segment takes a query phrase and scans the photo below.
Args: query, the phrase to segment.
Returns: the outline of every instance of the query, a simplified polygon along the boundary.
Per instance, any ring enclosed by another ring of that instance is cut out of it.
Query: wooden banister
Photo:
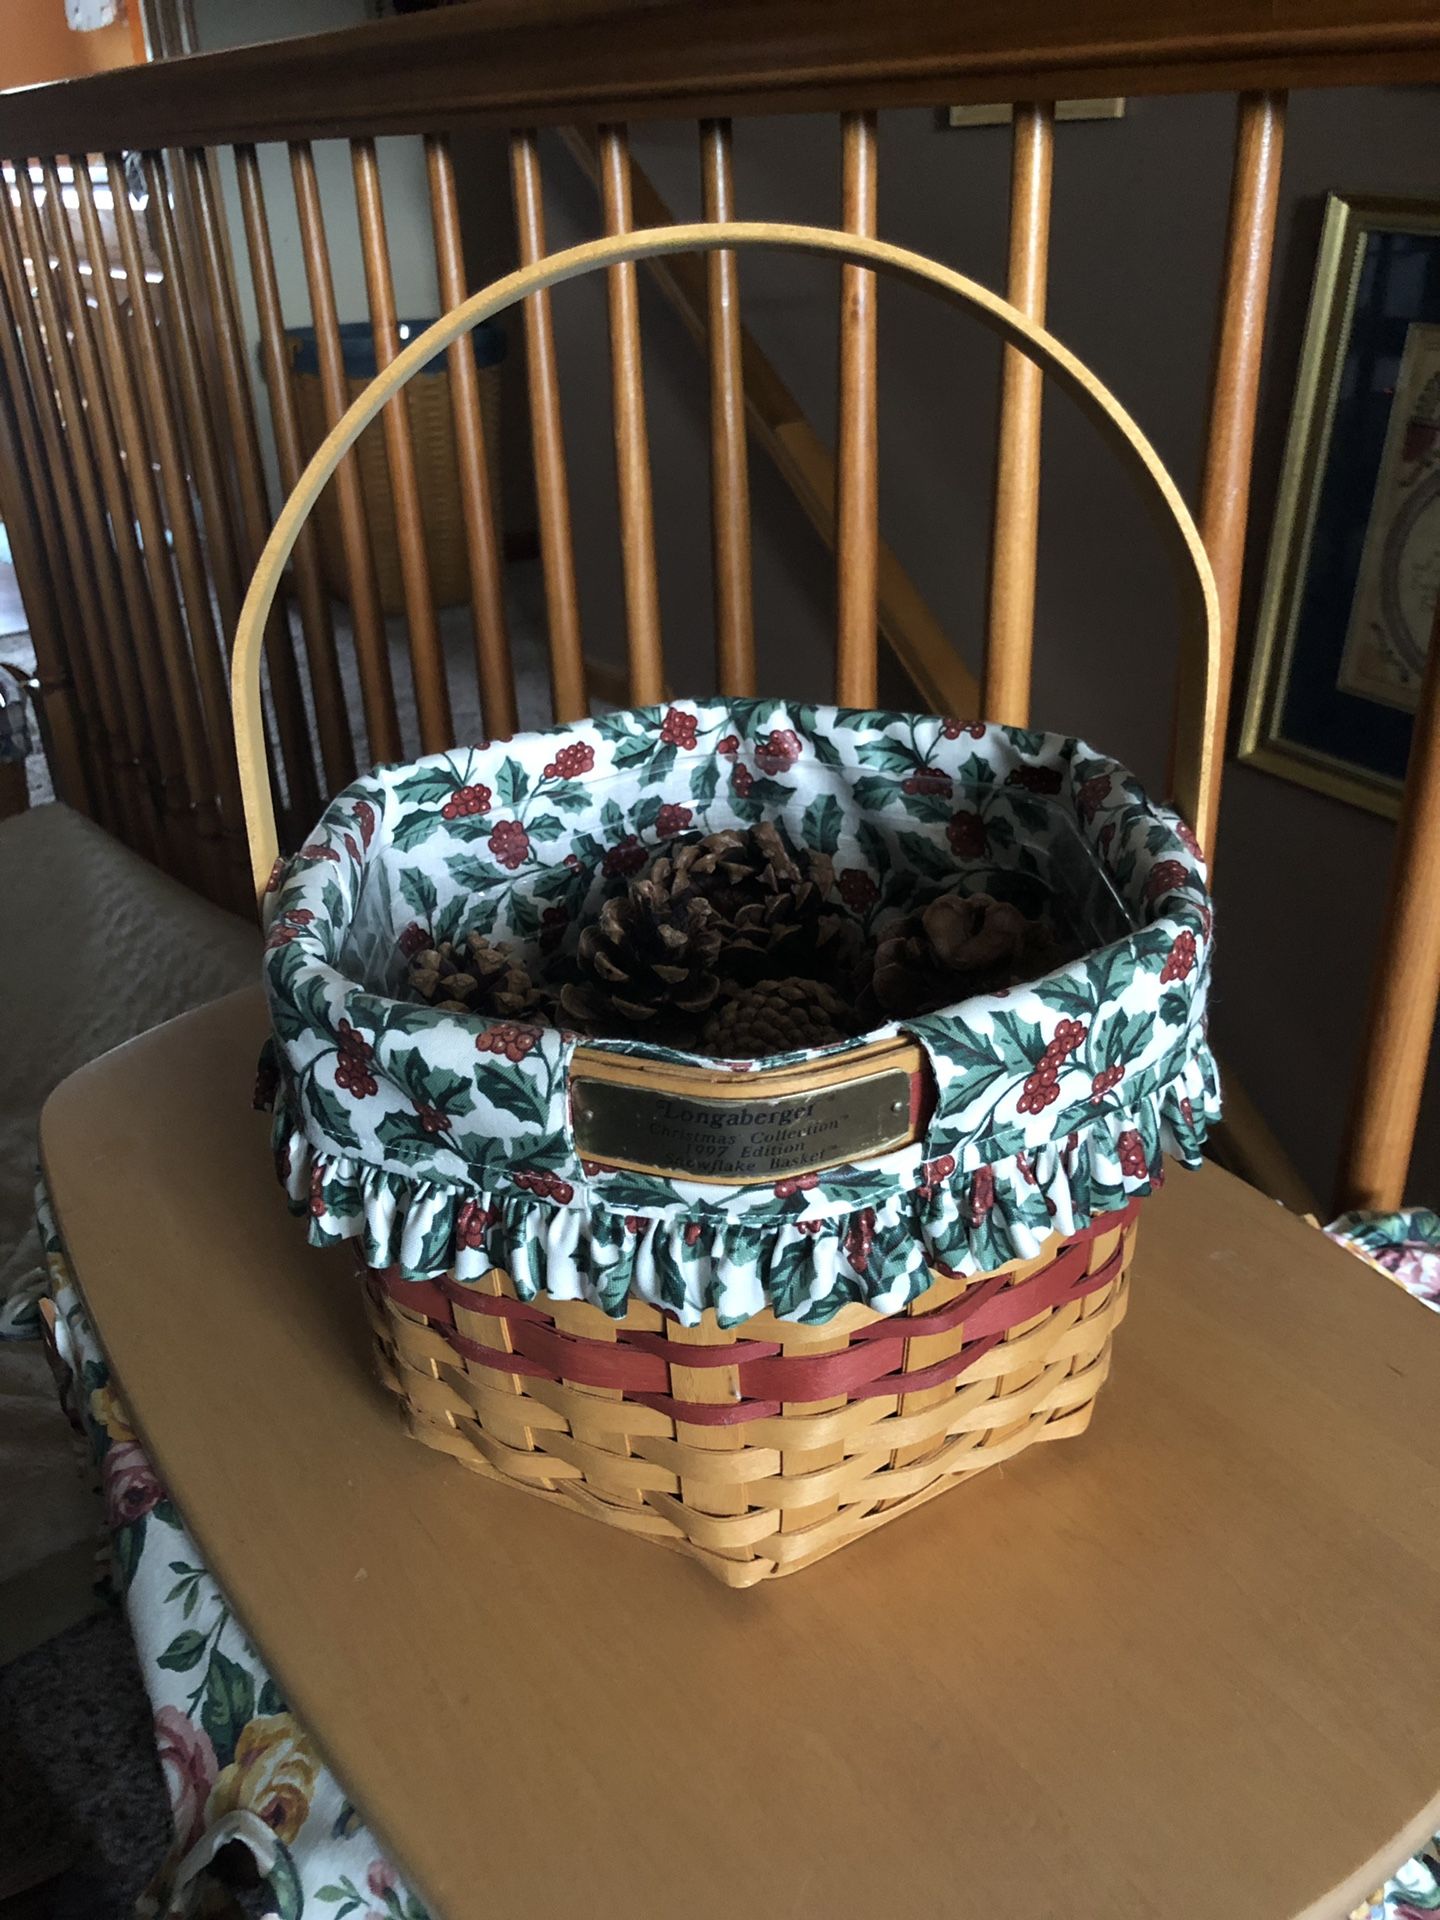
[[[454,743],[452,715],[430,574],[419,479],[408,408],[404,401],[381,415],[384,436],[422,749],[426,753],[442,751]],[[352,142],[352,159],[361,246],[377,371],[383,371],[400,351],[400,330],[384,211],[379,161],[373,140],[362,139]]]
[[[840,276],[839,376],[834,552],[836,564],[836,700],[843,706],[874,707],[877,692],[878,532],[878,321],[876,276],[867,269],[847,263]],[[874,112],[848,112],[841,119],[841,227],[864,238],[877,236],[877,124]]]
[[[469,340],[452,347],[448,359],[457,461],[457,481],[464,520],[474,628],[477,677],[484,728],[492,738],[507,738],[517,728],[516,694],[504,599],[502,543],[492,495],[487,457],[487,435],[498,430],[498,422],[484,420],[477,369]],[[442,309],[458,304],[467,293],[457,182],[448,136],[430,134],[426,139],[426,159],[436,257],[437,282]]]
[[[744,408],[752,432],[827,545],[833,548],[836,540],[836,462],[768,357],[736,315],[735,326]],[[877,547],[878,631],[932,711],[966,717],[979,715],[979,685],[894,553],[882,539]],[[712,262],[726,258],[716,253],[710,266],[693,256],[676,255],[648,260],[646,268],[703,350],[708,340]],[[642,228],[674,224],[675,216],[642,168],[632,160],[631,179],[635,224]],[[579,129],[566,129],[562,140],[576,162],[598,188],[599,164],[595,137]],[[743,600],[748,617],[748,544],[744,554]],[[753,672],[753,630],[748,641]]]
[[[198,435],[210,424],[218,467],[233,476],[238,514],[234,530],[246,578],[265,542],[270,510],[236,295],[234,263],[209,155],[194,149],[171,155],[167,181],[175,202],[174,216],[165,202],[167,171],[159,155],[150,155],[152,221],[162,249],[170,228],[169,262],[162,251],[161,265],[176,312],[176,336],[193,335],[190,349],[202,359],[213,353],[211,380],[200,382]],[[284,763],[285,790],[291,817],[296,821],[312,819],[320,799],[301,678],[283,600],[277,607],[266,643],[267,669]],[[217,570],[228,645],[234,630]],[[230,448],[233,457],[227,462],[219,454],[221,445]],[[216,501],[216,514],[224,518],[224,502]]]
[[[1337,1197],[1338,1209],[1364,1208],[1390,1211],[1402,1204],[1427,1070],[1440,990],[1440,744],[1440,612],[1436,613],[1415,722],[1399,821],[1392,848],[1388,900],[1375,964],[1361,1056],[1364,1067],[1344,1151]]]
[[[186,871],[193,871],[195,821],[185,792],[176,717],[166,692],[159,656],[158,628],[145,579],[105,373],[86,303],[71,228],[46,193],[44,226],[29,170],[21,170],[18,233],[13,224],[8,196],[0,213],[0,260],[10,280],[20,342],[37,379],[48,368],[54,387],[36,395],[51,484],[59,495],[72,475],[81,508],[90,565],[80,564],[76,581],[83,587],[93,577],[99,590],[99,608],[134,671],[118,676],[128,738],[147,785],[165,812],[165,830],[157,844]],[[32,262],[55,262],[36,282],[37,315],[14,291],[26,288],[21,243]],[[47,358],[46,341],[55,343]],[[43,321],[44,342],[36,324]]]
[[[0,100],[0,152],[7,156],[137,145],[204,145],[432,130],[466,115],[531,124],[924,104],[1096,95],[1440,82],[1440,19],[1431,0],[1289,0],[1283,15],[1256,0],[1162,0],[1117,22],[1115,0],[1009,0],[1006,6],[956,6],[952,0],[740,0],[536,0],[491,0],[327,33],[163,62],[15,93]]]
[[[1282,94],[1243,95],[1238,104],[1227,244],[1200,512],[1201,529],[1216,577],[1222,624],[1220,727],[1226,727],[1237,644],[1240,598],[1248,521],[1251,466],[1280,183],[1286,103]],[[1213,862],[1216,820],[1194,823]]]
[[[717,684],[724,694],[749,695],[755,692],[755,653],[749,486],[738,262],[734,253],[721,250],[706,257],[706,325],[709,355],[712,525]],[[704,218],[726,222],[735,218],[731,123],[719,119],[702,122],[699,134]]]
[[[552,712],[557,723],[587,716],[590,707],[582,645],[570,510],[570,502],[552,309],[548,290],[542,288],[527,301],[524,316],[533,459],[549,636]],[[512,183],[520,261],[526,265],[536,263],[546,252],[544,199],[538,141],[533,130],[520,130],[511,139]]]
[[[31,253],[36,295],[31,297],[9,193],[0,194],[0,373],[13,413],[10,441],[14,464],[0,484],[11,501],[5,521],[13,514],[26,551],[15,550],[16,571],[29,615],[35,597],[33,631],[41,684],[65,688],[62,704],[73,712],[73,724],[57,732],[57,744],[72,739],[78,750],[85,730],[102,763],[86,769],[67,764],[56,770],[63,794],[92,795],[102,820],[125,795],[124,763],[130,758],[117,712],[120,697],[109,652],[84,617],[85,598],[99,587],[76,506],[83,481],[86,507],[93,507],[93,476],[85,462],[71,464],[65,428],[80,413],[64,331],[58,317],[49,263]],[[34,210],[27,177],[19,192],[33,219]],[[107,616],[117,611],[113,597],[104,606]]]
[[[142,387],[109,273],[96,270],[89,275],[90,295],[96,310],[96,342],[103,367],[103,381],[114,397],[118,447],[124,450],[128,500],[125,510],[139,528],[145,574],[159,642],[166,697],[177,721],[180,762],[190,815],[198,838],[198,877],[214,898],[225,898],[230,889],[219,841],[221,829],[216,774],[194,674],[189,638],[168,553],[164,510],[154,474],[154,458],[146,422]],[[82,155],[72,170],[84,243],[93,267],[108,256],[89,167]],[[69,227],[57,168],[48,162],[44,171],[47,200],[62,258],[66,258]],[[67,278],[79,280],[72,249],[66,263]],[[76,319],[84,326],[88,317],[77,312]]]
[[[80,808],[100,803],[84,721],[69,668],[59,596],[61,576],[47,553],[46,526],[54,523],[45,468],[22,457],[20,421],[29,411],[28,398],[4,357],[0,355],[0,506],[27,611],[40,689],[37,704],[53,750],[53,775],[59,797]],[[0,281],[0,328],[11,328],[8,294]]]
[[[336,476],[336,492],[370,757],[373,762],[400,758],[401,746],[389,655],[362,485],[353,457],[343,462]],[[317,346],[317,354],[327,425],[332,426],[345,412],[348,394],[323,204],[311,144],[301,140],[290,147],[292,180]]]
[[[1043,386],[1041,368],[1011,348],[1006,350],[1003,363],[982,710],[986,718],[1022,727],[1029,724],[1038,554]],[[1039,323],[1045,321],[1054,133],[1053,102],[1018,103],[1014,110],[1008,282],[1009,301]]]
[[[664,674],[652,490],[643,370],[638,282],[634,263],[622,262],[607,274],[614,438],[628,643],[630,702],[647,706],[663,698]],[[606,234],[614,236],[630,231],[634,222],[629,139],[627,129],[612,126],[600,130],[601,194]]]
[[[234,156],[252,286],[260,332],[260,351],[281,484],[287,491],[295,486],[303,467],[302,442],[292,381],[286,355],[281,299],[258,158],[253,148],[239,147]],[[313,526],[298,540],[293,562],[296,596],[309,673],[324,780],[332,792],[354,778],[355,758],[347,720],[337,649]]]

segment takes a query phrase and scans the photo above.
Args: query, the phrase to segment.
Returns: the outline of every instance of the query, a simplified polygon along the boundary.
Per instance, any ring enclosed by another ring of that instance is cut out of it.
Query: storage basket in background
[[[460,604],[468,596],[470,585],[449,370],[443,353],[410,382],[404,394],[414,446],[433,596],[438,607]],[[359,438],[355,450],[382,607],[386,614],[403,613],[405,604],[398,535],[382,421],[377,419]],[[473,339],[485,432],[487,469],[497,525],[503,526],[500,453],[500,387],[507,342],[502,327],[491,325],[475,329]],[[313,328],[289,328],[285,338],[305,456],[311,457],[329,429]],[[338,503],[332,490],[327,492],[316,509],[322,565],[328,590],[343,601],[350,598]],[[349,401],[355,400],[377,371],[372,328],[367,321],[340,326]],[[421,332],[431,321],[401,321],[402,342]]]

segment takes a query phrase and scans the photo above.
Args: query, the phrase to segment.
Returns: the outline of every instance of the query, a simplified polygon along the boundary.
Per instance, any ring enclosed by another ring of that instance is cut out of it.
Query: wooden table
[[[1174,1175],[1146,1212],[1129,1316],[1091,1433],[985,1475],[812,1571],[747,1592],[728,1592],[687,1561],[475,1477],[406,1439],[368,1369],[361,1306],[346,1251],[311,1252],[272,1180],[264,1120],[245,1108],[264,1011],[248,992],[180,1020],[89,1066],[55,1093],[43,1117],[43,1159],[77,1274],[146,1441],[221,1584],[341,1778],[443,1920],[636,1920],[843,1917],[859,1920],[1269,1920],[1342,1915],[1440,1823],[1440,1318],[1221,1171]]]

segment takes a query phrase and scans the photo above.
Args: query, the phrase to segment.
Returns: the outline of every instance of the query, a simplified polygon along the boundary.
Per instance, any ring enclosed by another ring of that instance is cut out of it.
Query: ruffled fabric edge
[[[599,1188],[554,1181],[549,1196],[519,1189],[469,1190],[377,1168],[353,1156],[325,1154],[313,1147],[284,1088],[276,1094],[272,1145],[292,1212],[308,1217],[309,1243],[321,1247],[356,1239],[365,1266],[420,1281],[450,1270],[461,1283],[501,1270],[509,1274],[521,1299],[585,1300],[618,1320],[631,1299],[645,1301],[691,1326],[711,1307],[726,1327],[770,1309],[781,1319],[821,1325],[850,1303],[893,1314],[931,1285],[932,1270],[968,1276],[1035,1257],[1052,1235],[1069,1236],[1162,1184],[1164,1155],[1198,1166],[1208,1126],[1219,1117],[1218,1081],[1209,1048],[1202,1041],[1176,1076],[1122,1110],[1105,1112],[1064,1140],[967,1170],[945,1160],[922,1163],[912,1184],[877,1205],[842,1213],[795,1193],[795,1212],[778,1222],[635,1214],[602,1203]]]

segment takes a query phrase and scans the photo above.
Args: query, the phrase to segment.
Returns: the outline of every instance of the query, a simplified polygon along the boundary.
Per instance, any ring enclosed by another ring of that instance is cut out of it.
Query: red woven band
[[[1047,1265],[1012,1285],[1004,1272],[983,1277],[943,1308],[925,1314],[889,1316],[853,1331],[847,1347],[827,1354],[785,1354],[775,1341],[737,1339],[734,1343],[691,1347],[650,1332],[618,1330],[614,1343],[564,1333],[540,1308],[511,1298],[481,1294],[446,1277],[430,1282],[405,1280],[393,1269],[371,1282],[399,1304],[423,1314],[465,1360],[509,1374],[622,1391],[627,1397],[690,1425],[723,1426],[776,1415],[784,1404],[802,1404],[840,1397],[860,1399],[922,1391],[957,1379],[995,1346],[1010,1329],[1110,1285],[1121,1273],[1124,1243],[1096,1270],[1087,1269],[1089,1243],[1099,1235],[1129,1226],[1138,1209],[1138,1200],[1066,1241]],[[669,1392],[671,1368],[734,1367],[740,1388],[734,1401],[718,1404],[680,1399]],[[903,1371],[905,1340],[958,1330],[964,1330],[959,1351],[927,1368]],[[504,1320],[511,1344],[508,1351],[478,1343],[455,1328],[454,1307]]]

